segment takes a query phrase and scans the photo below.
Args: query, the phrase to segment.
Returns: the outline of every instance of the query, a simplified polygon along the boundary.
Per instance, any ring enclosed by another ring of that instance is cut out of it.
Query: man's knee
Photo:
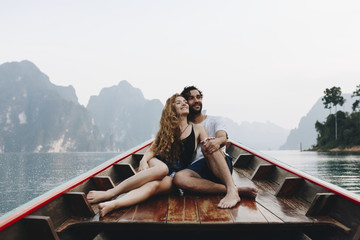
[[[202,152],[206,161],[214,161],[222,159],[224,157],[220,149],[214,152],[210,153],[204,149],[205,150],[201,149],[203,150]]]

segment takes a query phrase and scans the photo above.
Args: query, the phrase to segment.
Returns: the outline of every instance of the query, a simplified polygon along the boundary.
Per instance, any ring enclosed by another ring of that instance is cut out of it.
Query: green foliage
[[[318,133],[316,149],[317,148],[321,150],[326,150],[337,147],[342,148],[356,146],[360,145],[360,112],[356,112],[360,105],[360,101],[359,99],[354,102],[352,106],[353,111],[351,114],[340,111],[335,111],[335,114],[330,114],[324,123],[316,122],[315,128]],[[325,96],[322,98],[325,108],[332,109],[330,108],[335,107],[338,105],[342,106],[345,101],[341,94],[341,87],[333,87],[330,89],[327,88],[324,92]],[[360,85],[358,85],[353,93],[352,97],[360,97]],[[335,124],[335,128],[333,127]]]
[[[318,133],[317,142],[317,147],[321,150],[326,150],[337,147],[343,148],[347,147],[358,146],[360,145],[360,112],[354,112],[350,114],[339,111],[337,112],[338,130],[338,137],[336,140],[334,137],[334,132],[335,114],[330,114],[324,123],[316,122],[315,127]]]
[[[360,97],[360,85],[357,85],[356,89],[353,93],[352,97]],[[359,105],[360,101],[358,100],[357,100],[353,103],[352,110],[355,111],[359,108]]]
[[[322,99],[323,102],[325,106],[325,108],[332,109],[330,108],[335,107],[338,105],[342,106],[343,105],[345,101],[344,97],[342,97],[341,93],[341,88],[339,87],[333,87],[330,89],[327,88],[324,92],[325,96]]]

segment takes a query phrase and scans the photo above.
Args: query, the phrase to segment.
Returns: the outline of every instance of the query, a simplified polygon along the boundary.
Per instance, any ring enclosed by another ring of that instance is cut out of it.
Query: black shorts
[[[206,162],[205,158],[202,158],[187,167],[186,169],[189,169],[199,174],[202,178],[212,181],[212,182],[221,183],[220,179],[215,176],[212,171],[208,166]],[[233,170],[232,160],[232,157],[226,154],[225,153],[225,158],[230,171],[231,174]]]

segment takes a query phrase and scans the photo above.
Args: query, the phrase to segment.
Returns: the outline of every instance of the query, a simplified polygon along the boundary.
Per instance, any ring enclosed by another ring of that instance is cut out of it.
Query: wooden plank
[[[81,224],[83,225],[88,223],[93,225],[91,226],[97,226],[98,223],[118,223],[116,222],[123,223],[129,223],[133,222],[134,216],[136,212],[137,205],[128,207],[116,209],[107,214],[103,217],[100,217],[98,213],[92,217],[85,218],[83,217],[72,217],[69,219],[56,229],[57,232],[60,233],[64,231],[72,225]]]
[[[252,180],[259,180],[266,179],[271,173],[275,168],[275,166],[271,164],[259,164],[251,177]]]
[[[99,219],[99,221],[104,222],[132,222],[135,216],[137,205],[133,206],[117,209],[109,213],[103,217]]]
[[[278,185],[274,183],[267,181],[260,181],[254,180],[253,183],[258,188],[259,192],[256,201],[260,204],[259,208],[261,209],[261,205],[266,211],[263,213],[270,218],[270,222],[278,222],[278,218],[283,222],[295,223],[300,222],[314,222],[311,218],[306,217],[305,215],[307,208],[307,204],[297,199],[292,198],[290,199],[279,198],[275,196],[276,189],[278,189]],[[244,174],[243,168],[242,170],[236,171],[240,178],[243,178]],[[269,211],[272,214],[268,214]],[[234,178],[234,173],[232,178]],[[275,216],[275,218],[272,217]]]
[[[268,164],[270,163],[256,156],[254,156],[253,160],[249,162],[248,168],[254,171],[255,170],[256,170],[259,165],[264,164]]]
[[[83,218],[79,217],[71,217],[57,228],[56,227],[56,232],[59,234],[64,231],[70,226],[74,224],[80,223],[84,222]]]
[[[232,172],[236,172],[244,177],[248,178],[250,180],[252,175],[254,171],[251,169],[246,169],[234,168],[234,171]]]
[[[133,154],[132,157],[133,161],[137,164],[134,165],[133,163],[133,165],[134,168],[138,167],[138,165],[144,154],[142,153],[138,153],[140,152]]]
[[[95,214],[91,206],[88,202],[84,193],[82,192],[69,192],[64,194],[64,198],[66,202],[71,210],[73,216],[90,217],[94,216]]]
[[[308,210],[306,214],[308,216],[315,216],[328,215],[328,213],[330,210],[337,196],[335,194],[331,193],[320,193],[316,195]]]
[[[90,179],[75,187],[69,190],[68,192],[84,192],[86,194],[90,191],[96,189],[97,189],[97,188],[94,181],[90,178]]]
[[[92,177],[92,179],[94,182],[96,186],[97,190],[105,191],[109,189],[114,188],[115,186],[113,182],[109,176],[96,176]]]
[[[316,221],[316,222],[323,223],[328,223],[337,227],[338,228],[343,230],[344,232],[349,233],[350,233],[351,229],[351,228],[348,227],[336,220],[328,216],[317,216],[319,217],[315,217]]]
[[[254,155],[250,154],[240,154],[235,160],[233,166],[234,164],[234,168],[246,168],[249,166],[250,160],[251,162],[254,158]]]
[[[250,187],[257,188],[255,184],[249,179],[243,175],[236,171],[233,171],[232,176],[234,182],[237,187]],[[242,198],[245,197],[240,195],[241,199]]]
[[[271,173],[268,179],[269,180],[279,185],[281,185],[284,181],[284,179],[288,178],[292,178],[297,177],[297,176],[285,170],[278,167],[275,167],[273,171]]]
[[[288,198],[279,197],[278,199],[293,209],[296,209],[298,213],[305,216],[307,211],[309,207],[309,204],[305,202],[304,202],[299,199],[295,197],[286,197]]]
[[[231,142],[227,142],[226,145],[226,153],[233,157],[233,159],[235,159],[241,154],[248,154],[248,152],[231,144]]]
[[[33,216],[28,216],[21,220],[22,222],[23,220],[27,233],[28,240],[29,239],[40,239],[59,240],[59,238],[56,232],[55,231],[54,226],[49,216],[37,216],[31,215]]]
[[[204,196],[199,196],[197,197],[197,201],[200,219],[201,223],[233,223],[232,217],[230,212],[229,209],[222,209],[217,207],[218,204],[222,197],[221,196],[207,195],[202,195]]]
[[[300,201],[292,200],[293,204],[289,204],[289,200],[288,202],[284,202],[281,198],[277,198],[273,195],[265,191],[259,191],[258,195],[256,199],[258,203],[262,205],[265,208],[284,222],[289,223],[301,223],[305,222],[312,223],[313,221],[311,218],[307,217],[295,207],[296,208],[292,208]]]
[[[154,196],[147,200],[139,204],[138,204],[133,220],[135,222],[161,222],[165,223],[166,222],[166,218],[168,207],[168,195],[161,195],[159,196]]]
[[[239,223],[268,223],[267,219],[265,218],[259,209],[257,204],[256,201],[247,199],[246,198],[242,198],[241,202],[239,203],[233,208],[229,210],[233,218],[234,222]]]
[[[136,173],[134,169],[130,163],[118,163],[113,165],[114,168],[118,174],[118,178],[121,182],[122,181],[136,174]]]
[[[69,218],[72,214],[68,204],[65,199],[64,194],[59,197],[48,203],[42,207],[33,212],[32,215],[41,216],[49,216],[52,220],[53,223],[55,227],[56,228]]]
[[[195,196],[189,195],[182,196],[176,195],[171,195],[169,198],[169,205],[167,217],[167,222],[170,223],[199,223],[200,221],[199,214],[198,214],[196,198]]]
[[[97,219],[93,219],[93,221],[108,222],[129,222],[133,221],[136,211],[138,205],[134,205],[132,206],[121,208],[116,209],[110,212],[103,217]],[[123,193],[113,198],[113,200],[120,198],[128,193]]]
[[[306,180],[304,180],[304,181],[300,186],[296,194],[297,196],[310,204],[314,199],[317,193],[329,193],[329,191],[322,187],[312,183]]]
[[[353,239],[360,239],[360,226],[358,226],[355,233],[353,237]]]
[[[278,189],[275,195],[279,197],[286,197],[293,196],[294,194],[297,190],[300,184],[304,181],[302,178],[296,177],[286,177],[283,182]]]
[[[257,203],[257,207],[262,214],[264,216],[268,223],[285,223],[282,220],[265,208],[262,205],[258,204]]]
[[[25,230],[24,232],[24,224],[21,219],[20,221],[18,221],[6,228],[2,230],[0,230],[0,239],[5,240],[10,239],[8,240],[19,239],[27,239],[26,236],[27,234]]]

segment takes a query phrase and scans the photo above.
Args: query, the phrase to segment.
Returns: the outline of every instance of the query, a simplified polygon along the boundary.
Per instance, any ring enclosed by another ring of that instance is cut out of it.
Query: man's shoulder
[[[195,124],[197,123],[192,123],[191,121],[192,126],[193,124],[194,129],[199,129],[200,127],[200,129],[204,128],[203,124],[199,123]]]
[[[204,120],[206,120],[210,122],[214,122],[223,121],[223,117],[219,116],[209,115],[206,116],[208,117]]]

